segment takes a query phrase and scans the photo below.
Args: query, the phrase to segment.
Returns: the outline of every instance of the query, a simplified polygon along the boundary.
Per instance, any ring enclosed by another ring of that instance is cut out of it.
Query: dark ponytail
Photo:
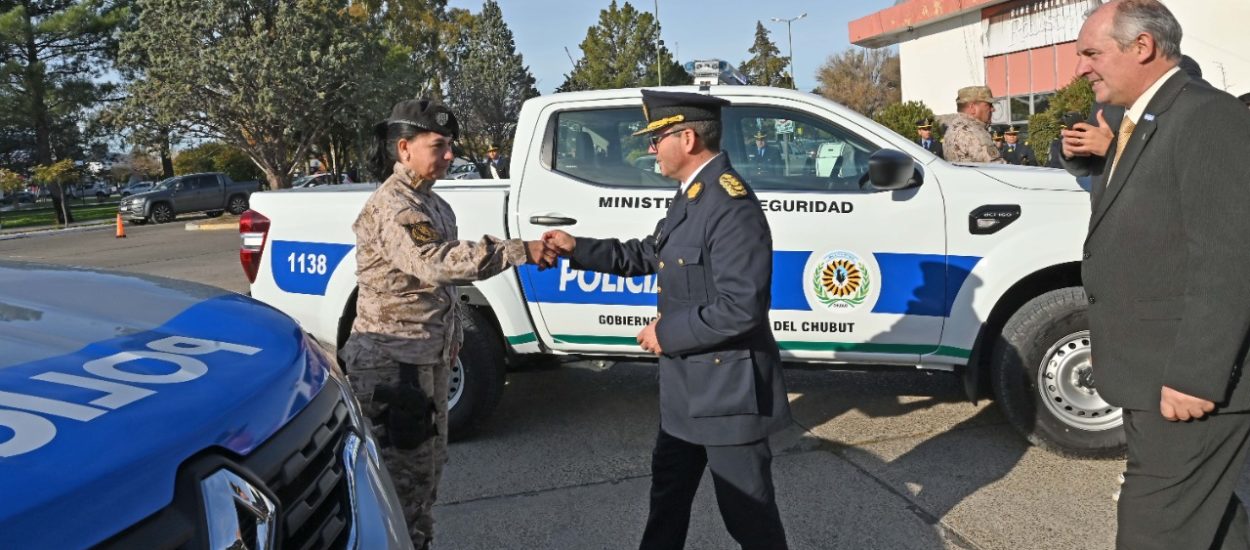
[[[427,131],[410,124],[400,123],[388,123],[384,121],[374,126],[373,135],[373,142],[370,148],[367,166],[369,171],[378,182],[384,182],[392,175],[396,159],[396,144],[399,139],[410,140],[420,132]]]

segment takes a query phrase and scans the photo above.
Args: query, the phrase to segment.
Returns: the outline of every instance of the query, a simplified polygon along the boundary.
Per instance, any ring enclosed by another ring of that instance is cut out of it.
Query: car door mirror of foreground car
[[[882,149],[872,153],[869,158],[867,178],[874,189],[890,191],[905,189],[923,184],[922,174],[915,166],[914,160],[908,155],[894,149]]]

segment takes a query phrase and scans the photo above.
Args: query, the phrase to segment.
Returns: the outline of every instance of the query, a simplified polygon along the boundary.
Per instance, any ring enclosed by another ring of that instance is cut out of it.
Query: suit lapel
[[[1099,225],[1105,215],[1125,187],[1132,182],[1131,175],[1139,159],[1158,127],[1158,117],[1168,109],[1190,81],[1189,77],[1183,72],[1177,72],[1161,87],[1149,103],[1130,137],[1130,143],[1126,146],[1117,166],[1111,166],[1118,143],[1118,137],[1112,141],[1109,151],[1110,158],[1104,170],[1114,170],[1108,184],[1106,176],[1099,182],[1105,185],[1096,196],[1090,227],[1091,234]],[[1122,117],[1121,125],[1125,122]]]
[[[668,210],[662,230],[657,243],[657,249],[662,248],[678,224],[679,224],[686,218],[686,209],[687,201],[685,196],[679,188],[676,196],[672,204]]]

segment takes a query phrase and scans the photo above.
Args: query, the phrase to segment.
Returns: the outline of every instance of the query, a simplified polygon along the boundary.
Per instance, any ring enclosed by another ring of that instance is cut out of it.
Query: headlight
[[[372,437],[368,431],[361,408],[351,389],[351,386],[345,374],[339,366],[335,357],[308,335],[304,334],[304,345],[309,362],[317,361],[322,363],[331,378],[338,387],[348,408],[350,419],[356,432],[362,435],[366,435],[371,441]]]

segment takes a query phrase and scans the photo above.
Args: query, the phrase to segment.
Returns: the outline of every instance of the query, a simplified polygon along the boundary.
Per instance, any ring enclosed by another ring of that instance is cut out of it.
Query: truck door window
[[[674,188],[674,182],[659,175],[655,165],[655,156],[649,153],[646,136],[634,137],[632,133],[644,127],[646,123],[640,109],[635,106],[592,110],[568,111],[557,114],[556,131],[548,139],[554,139],[554,170],[593,184],[627,188]]]
[[[859,192],[861,179],[867,171],[869,156],[879,148],[828,121],[795,111],[775,107],[735,106],[723,110],[724,132],[721,146],[730,156],[731,162],[753,188],[760,190]]]

